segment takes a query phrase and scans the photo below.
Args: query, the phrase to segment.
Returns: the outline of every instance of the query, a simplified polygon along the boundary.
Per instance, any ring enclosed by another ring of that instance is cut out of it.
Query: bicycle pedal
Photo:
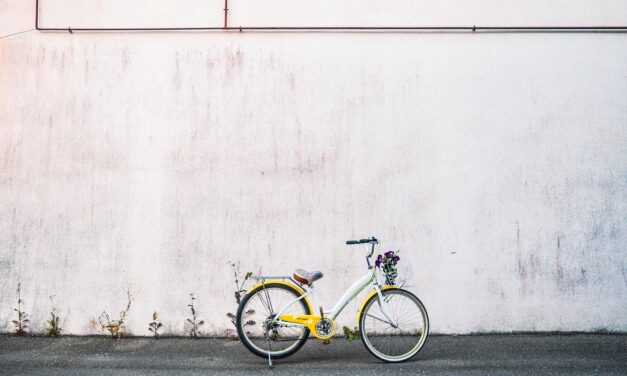
[[[323,345],[329,345],[331,343],[330,339],[326,339],[322,341]]]

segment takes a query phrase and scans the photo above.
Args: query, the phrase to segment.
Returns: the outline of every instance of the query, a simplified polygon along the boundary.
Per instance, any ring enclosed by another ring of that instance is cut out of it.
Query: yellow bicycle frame
[[[321,318],[321,316],[317,315],[308,315],[302,314],[300,315],[284,314],[279,317],[281,321],[299,324],[304,326],[308,328],[313,336],[318,339],[325,340],[331,338],[335,333],[337,329],[335,322],[329,317],[324,317],[332,323],[333,327],[329,335],[323,336],[319,335],[315,328],[316,325]]]

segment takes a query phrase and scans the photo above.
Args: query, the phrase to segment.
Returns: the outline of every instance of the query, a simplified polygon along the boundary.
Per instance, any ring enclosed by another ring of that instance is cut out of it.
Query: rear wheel
[[[373,295],[365,305],[360,318],[359,327],[362,341],[368,351],[377,358],[387,362],[401,362],[409,359],[419,352],[427,339],[429,328],[429,321],[425,307],[417,297],[408,291],[400,289],[382,291],[383,300],[387,306],[387,310],[395,324],[391,323],[383,313],[378,294]]]
[[[244,296],[239,306],[236,318],[237,330],[240,339],[249,351],[258,356],[267,358],[268,354],[277,359],[288,357],[298,351],[304,344],[308,338],[310,332],[307,328],[300,326],[282,326],[271,322],[275,316],[285,305],[302,295],[300,291],[288,285],[277,283],[268,283],[258,287]],[[283,314],[299,315],[312,313],[303,298],[301,300],[291,305]]]

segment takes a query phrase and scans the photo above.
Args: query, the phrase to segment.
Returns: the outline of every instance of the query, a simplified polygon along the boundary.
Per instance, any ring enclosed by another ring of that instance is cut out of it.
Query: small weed
[[[236,263],[229,261],[226,262],[231,268],[233,272],[233,275],[236,288],[234,292],[234,295],[237,306],[240,304],[243,293],[246,291],[243,287],[246,281],[252,276],[252,272],[247,272],[244,277],[240,282],[240,277],[241,273],[240,268],[240,262]],[[225,330],[226,336],[232,336],[234,335],[237,339],[237,324],[236,315],[230,312],[226,314],[235,328],[235,329],[230,328]],[[249,309],[244,314],[242,318],[244,320],[256,311]],[[243,326],[247,326],[254,325],[255,321],[251,320],[247,320]]]
[[[193,293],[190,293],[191,301],[191,303],[187,305],[189,307],[191,311],[192,317],[187,319],[187,320],[191,325],[190,333],[190,337],[194,338],[198,338],[198,335],[201,334],[199,327],[203,325],[205,320],[197,321],[197,314],[194,301],[196,300]]]
[[[109,332],[112,339],[120,339],[126,329],[125,322],[126,318],[131,306],[133,299],[130,289],[131,288],[127,288],[127,305],[125,309],[120,311],[118,319],[114,319],[105,311],[98,317],[98,321],[101,327],[101,330]]]
[[[17,320],[13,320],[12,322],[14,326],[14,331],[17,336],[23,336],[27,334],[27,329],[29,328],[28,323],[31,321],[26,317],[28,317],[27,313],[23,311],[21,306],[23,302],[21,298],[21,283],[18,282],[18,286],[17,290],[18,296],[18,302],[17,300],[18,307],[13,309],[17,314]]]
[[[157,311],[153,312],[152,319],[153,321],[149,323],[149,331],[151,331],[152,332],[154,337],[157,338],[159,337],[159,330],[163,325],[162,323],[157,321],[158,320],[158,316]]]
[[[56,308],[54,304],[54,295],[50,295],[51,306],[50,319],[46,321],[48,325],[47,332],[48,337],[57,337],[61,334],[62,329],[59,324],[59,317],[56,312]]]
[[[247,272],[244,277],[241,281],[239,280],[241,272],[240,269],[240,263],[235,263],[228,261],[227,264],[231,267],[233,272],[234,280],[236,287],[234,294],[236,302],[238,305],[240,304],[242,295],[246,290],[243,289],[243,286],[248,279],[252,276],[252,272]]]
[[[343,329],[345,336],[345,338],[349,341],[353,341],[359,338],[359,331],[357,327],[355,327],[352,331],[349,327],[345,326],[344,325]]]

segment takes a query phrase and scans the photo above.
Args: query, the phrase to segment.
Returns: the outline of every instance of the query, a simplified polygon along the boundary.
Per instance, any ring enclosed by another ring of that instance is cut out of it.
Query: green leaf
[[[197,323],[197,326],[203,325],[204,323],[204,321],[201,321]]]

